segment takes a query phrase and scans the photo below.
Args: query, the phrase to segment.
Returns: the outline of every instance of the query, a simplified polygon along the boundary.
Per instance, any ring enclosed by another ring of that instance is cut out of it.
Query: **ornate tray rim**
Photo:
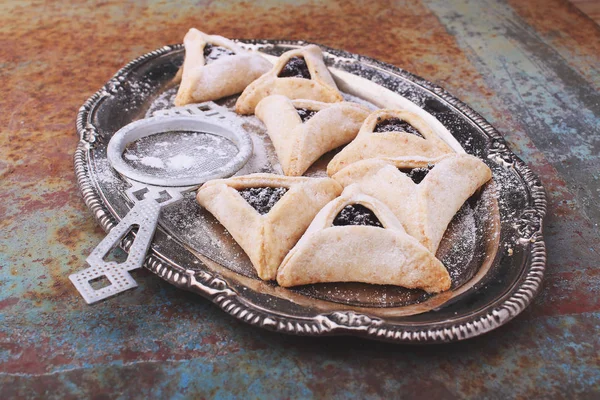
[[[477,336],[490,331],[508,322],[524,310],[539,291],[545,270],[546,251],[542,233],[542,223],[546,210],[546,195],[539,179],[509,148],[501,134],[481,116],[467,105],[438,86],[417,76],[392,65],[367,57],[320,45],[325,51],[336,56],[366,63],[408,79],[437,95],[466,116],[492,140],[491,153],[500,160],[511,165],[522,179],[529,190],[531,200],[521,218],[519,231],[523,233],[520,239],[530,242],[527,260],[516,283],[496,306],[488,310],[486,306],[480,311],[443,324],[437,323],[435,327],[395,324],[352,311],[338,311],[309,318],[298,318],[272,313],[245,300],[243,296],[231,289],[226,281],[205,271],[186,270],[183,274],[179,267],[174,267],[152,250],[146,259],[144,266],[163,279],[176,286],[197,293],[210,300],[231,315],[252,325],[283,333],[314,336],[333,335],[352,335],[398,343],[436,343],[458,341]],[[131,61],[122,68],[97,92],[88,99],[79,109],[76,121],[76,128],[80,138],[74,157],[74,166],[78,185],[86,205],[104,230],[109,232],[118,222],[97,192],[88,167],[89,153],[96,141],[98,132],[90,119],[92,112],[104,97],[117,93],[124,75],[148,60],[184,48],[180,43],[163,47],[145,54]],[[310,42],[285,40],[243,40],[244,43],[259,45],[306,45]],[[121,245],[127,251],[133,240],[126,238]]]

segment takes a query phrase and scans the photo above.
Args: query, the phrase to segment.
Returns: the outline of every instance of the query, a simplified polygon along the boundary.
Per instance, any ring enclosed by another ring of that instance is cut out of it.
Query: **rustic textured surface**
[[[499,1],[433,0],[366,3],[328,2],[318,5],[300,0],[260,2],[148,2],[44,2],[6,1],[0,4],[0,179],[0,393],[2,398],[32,397],[145,396],[281,398],[290,397],[473,397],[500,398],[512,397],[597,398],[600,392],[600,227],[600,71],[600,28],[566,1]],[[192,25],[206,32],[241,38],[303,39],[377,58],[416,73],[440,85],[466,102],[504,133],[513,150],[540,176],[548,192],[549,208],[545,226],[549,261],[544,288],[534,303],[518,318],[496,331],[462,343],[430,347],[402,347],[347,338],[311,339],[285,336],[256,329],[235,320],[201,298],[175,289],[145,270],[132,273],[141,287],[95,306],[86,306],[66,277],[84,266],[86,256],[104,235],[80,199],[73,172],[72,157],[77,141],[73,124],[78,107],[127,61],[167,43],[178,43]]]
[[[585,14],[597,23],[600,23],[600,1],[596,0],[570,0],[574,5]]]

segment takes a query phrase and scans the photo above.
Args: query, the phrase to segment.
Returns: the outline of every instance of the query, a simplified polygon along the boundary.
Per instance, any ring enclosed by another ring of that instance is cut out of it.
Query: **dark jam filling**
[[[219,46],[214,45],[207,43],[204,48],[204,52],[205,64],[208,64],[224,56],[234,55],[235,53],[229,49]]]
[[[414,183],[418,184],[423,181],[423,180],[431,170],[432,168],[433,170],[434,165],[428,165],[427,167],[407,169],[398,169],[412,179]]]
[[[303,122],[305,122],[314,116],[318,111],[305,109],[306,108],[299,108],[297,109],[296,109],[298,114]]]
[[[372,226],[379,227],[383,227],[381,223],[374,213],[371,210],[364,206],[359,204],[351,204],[353,205],[348,205],[341,210],[335,218],[333,222],[333,226],[360,225]]]
[[[424,138],[419,131],[415,129],[412,125],[398,118],[391,118],[382,121],[378,121],[377,125],[375,127],[374,132],[406,132]]]
[[[279,187],[280,188],[264,187],[260,187],[256,188],[247,188],[238,190],[242,197],[255,209],[262,215],[267,214],[274,206],[285,194],[288,190],[287,188]]]
[[[289,60],[282,69],[277,77],[283,78],[290,77],[302,78],[307,79],[312,79],[307,65],[303,57],[296,56],[289,59]]]

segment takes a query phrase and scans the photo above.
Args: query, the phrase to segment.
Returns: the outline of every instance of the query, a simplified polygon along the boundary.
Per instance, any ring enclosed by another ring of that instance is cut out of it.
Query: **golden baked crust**
[[[358,185],[363,192],[381,201],[389,207],[404,227],[407,233],[415,238],[428,249],[435,254],[448,224],[463,204],[478,188],[491,179],[491,170],[478,158],[468,155],[452,154],[436,160],[435,165],[420,183],[416,184],[404,173],[397,168],[422,167],[422,160],[416,164],[409,158],[389,158],[385,160],[371,159],[355,162],[334,175],[334,179],[344,186]]]
[[[327,103],[307,99],[292,100],[282,95],[272,95],[261,100],[256,108],[256,115],[266,125],[268,133],[274,146],[285,175],[292,176],[300,176],[323,154],[351,141],[356,137],[362,123],[369,113],[369,109],[361,105],[349,102]],[[308,120],[303,122],[296,109],[305,109],[318,112]]]
[[[345,189],[341,196],[327,204],[317,215],[303,236],[283,260],[277,275],[277,282],[284,287],[325,282],[361,282],[375,284],[389,284],[412,288],[419,288],[431,293],[441,292],[450,288],[451,282],[448,272],[438,259],[415,239],[407,234],[400,223],[389,209],[381,202],[360,192],[358,185],[351,185]],[[332,226],[334,219],[346,205],[359,204],[370,209],[382,223],[383,228],[371,226]]]
[[[261,56],[245,50],[230,40],[218,35],[208,35],[192,27],[185,36],[184,43],[186,52],[183,66],[175,77],[175,81],[181,81],[175,101],[176,107],[188,104],[214,100],[241,92],[252,82],[271,68],[271,63]],[[235,53],[218,59],[207,65],[204,55],[204,49],[207,44],[223,47]]]
[[[374,112],[366,118],[355,140],[353,141],[332,159],[327,168],[327,174],[331,176],[345,167],[360,160],[375,158],[402,157],[413,158],[417,160],[434,159],[454,152],[430,127],[423,119],[416,114],[403,110],[382,109]],[[374,132],[378,123],[393,118],[407,122],[419,132],[423,137],[405,132]]]
[[[326,102],[337,102],[343,99],[323,60],[323,55],[319,47],[315,45],[309,45],[302,48],[288,51],[282,54],[271,70],[253,82],[245,89],[236,102],[236,112],[240,114],[253,114],[258,103],[265,97],[276,94],[283,95],[291,99],[308,99]],[[278,77],[280,72],[292,57],[303,57],[311,75],[311,79],[292,77]]]
[[[197,201],[219,220],[249,257],[260,278],[266,280],[275,279],[277,270],[284,257],[302,235],[314,217],[323,206],[341,193],[342,187],[336,182],[329,178],[290,177],[271,174],[253,174],[226,179],[209,181],[198,190]],[[247,202],[237,190],[260,187],[288,188],[287,192],[278,200],[268,213],[262,215]]]

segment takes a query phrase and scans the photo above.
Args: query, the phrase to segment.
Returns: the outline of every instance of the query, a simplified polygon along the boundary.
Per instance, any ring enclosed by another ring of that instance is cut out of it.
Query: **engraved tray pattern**
[[[445,105],[455,114],[468,121],[475,129],[477,156],[492,163],[517,177],[513,194],[519,194],[523,201],[507,199],[500,203],[502,231],[496,264],[502,273],[493,280],[458,297],[443,307],[444,313],[436,309],[416,316],[396,318],[372,315],[362,307],[359,311],[350,306],[331,312],[322,312],[306,303],[298,304],[270,299],[263,293],[210,269],[183,243],[171,240],[167,233],[159,227],[144,266],[173,285],[202,295],[233,316],[253,325],[280,332],[301,335],[353,335],[399,343],[428,343],[456,341],[480,335],[508,322],[526,308],[539,290],[545,269],[546,253],[542,233],[542,223],[546,208],[545,193],[540,181],[521,160],[510,151],[501,135],[476,112],[438,86],[396,67],[365,57],[322,46],[328,65],[362,76],[393,91],[403,82],[409,82],[421,92]],[[111,135],[122,126],[144,115],[141,100],[125,101],[134,89],[146,97],[164,90],[165,78],[174,75],[182,61],[183,49],[180,44],[164,47],[144,55],[127,64],[80,108],[76,124],[80,139],[74,158],[76,176],[84,201],[104,230],[110,231],[128,210],[127,201],[123,198],[118,201],[105,195],[99,185],[93,159],[101,153]],[[267,41],[256,40],[239,42],[277,56],[283,51],[308,43],[295,41]],[[122,99],[123,114],[106,116],[105,101],[110,98]],[[126,236],[121,245],[127,251],[133,240]]]

